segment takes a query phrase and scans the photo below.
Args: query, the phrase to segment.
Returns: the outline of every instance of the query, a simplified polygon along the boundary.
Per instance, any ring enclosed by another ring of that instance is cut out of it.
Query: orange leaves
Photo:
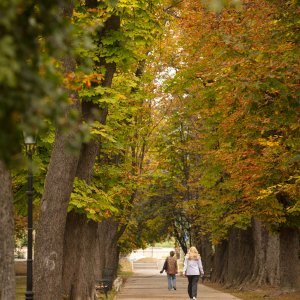
[[[88,88],[89,88],[93,85],[95,86],[100,84],[103,78],[103,74],[102,74],[92,73],[94,74],[85,75],[82,80],[83,84]]]
[[[90,74],[78,73],[71,72],[67,74],[66,75],[64,79],[64,85],[69,89],[79,91],[83,89],[84,88],[91,88],[92,86],[96,86],[100,85],[100,84],[103,79],[104,74],[94,73]]]

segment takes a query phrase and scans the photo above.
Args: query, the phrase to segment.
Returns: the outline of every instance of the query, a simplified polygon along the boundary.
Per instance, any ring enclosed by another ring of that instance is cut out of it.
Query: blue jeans
[[[167,274],[168,282],[168,289],[171,290],[172,288],[176,288],[176,275]]]

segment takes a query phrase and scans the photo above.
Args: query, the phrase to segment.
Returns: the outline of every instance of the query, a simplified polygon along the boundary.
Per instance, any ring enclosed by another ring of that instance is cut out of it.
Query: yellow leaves
[[[255,61],[257,62],[261,62],[265,59],[265,55],[262,53],[260,53],[256,56]]]
[[[260,193],[260,194],[257,198],[257,200],[261,200],[269,197],[272,195],[273,195],[274,191],[274,188],[273,187],[269,187],[269,188],[261,190]]]
[[[300,123],[299,122],[297,123],[290,124],[290,129],[292,130],[296,130],[294,131],[299,130],[300,130]]]
[[[251,216],[249,213],[245,212],[243,213],[233,213],[225,217],[222,222],[223,222],[225,226],[232,227],[230,226],[235,226],[239,228],[245,229],[250,224]]]
[[[257,140],[259,145],[261,145],[265,147],[275,147],[280,146],[280,140],[279,140],[275,137],[271,137],[267,139],[261,138],[260,138]]]
[[[85,13],[74,10],[73,12],[73,16],[76,20],[77,17],[77,19],[81,19],[85,17],[87,15]]]
[[[290,214],[295,214],[300,215],[300,200],[299,200],[295,203],[296,204],[287,208],[287,212]]]
[[[91,32],[105,21],[109,15],[107,11],[103,9],[97,8],[89,8],[84,11],[85,10],[74,10],[72,20],[73,24],[77,25],[82,30],[87,30]]]
[[[84,210],[86,210],[87,213],[88,211],[88,213],[93,215],[97,213],[96,212],[94,209],[88,207]]]
[[[202,200],[201,198],[198,202],[201,207],[203,207],[208,206],[212,204],[212,201],[204,198]]]
[[[281,53],[282,52],[286,52],[294,49],[295,47],[296,46],[292,43],[281,43],[283,44],[279,44],[277,48],[277,51]]]
[[[261,190],[257,199],[258,202],[262,202],[267,201],[268,207],[260,212],[263,214],[276,216],[280,210],[282,215],[284,213],[283,209],[287,209],[286,210],[286,214],[298,214],[300,211],[300,175],[294,175],[296,176],[291,176],[288,180]],[[284,195],[285,203],[286,208],[284,208],[283,204],[279,203],[277,199],[277,195]]]

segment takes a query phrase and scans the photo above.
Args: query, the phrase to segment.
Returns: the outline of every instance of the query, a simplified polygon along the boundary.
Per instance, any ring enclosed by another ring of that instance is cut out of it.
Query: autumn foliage
[[[14,204],[16,237],[23,241],[27,215],[25,149],[21,150],[23,131],[38,135],[36,151],[33,158],[34,186],[35,272],[37,294],[57,299],[63,294],[80,299],[94,298],[94,282],[105,268],[113,268],[116,276],[119,254],[173,237],[185,252],[192,243],[204,248],[205,264],[214,257],[215,279],[237,285],[250,279],[255,283],[280,284],[294,288],[299,285],[297,264],[293,262],[299,260],[300,193],[299,152],[300,127],[299,94],[299,0],[125,0],[45,1],[41,3],[21,0],[5,1],[0,6],[7,12],[1,20],[0,57],[0,165],[6,181],[0,188],[3,216],[12,216],[12,200]],[[3,227],[12,231],[0,236],[0,245],[10,238],[10,272],[14,273],[13,258],[12,217],[6,217]],[[51,269],[44,261],[52,261],[53,252],[56,260]],[[5,285],[9,275],[0,279],[0,287]],[[241,265],[246,256],[251,269]]]
[[[170,34],[160,47],[166,49],[160,57],[176,70],[176,75],[163,83],[165,89],[161,107],[171,104],[170,112],[165,116],[164,129],[160,135],[165,142],[163,147],[160,166],[176,175],[178,184],[176,195],[181,194],[181,200],[187,204],[175,204],[186,211],[188,221],[202,226],[203,232],[210,232],[216,242],[225,237],[229,227],[246,228],[253,217],[257,217],[268,224],[273,230],[286,226],[295,227],[299,226],[299,83],[299,42],[296,32],[299,8],[293,1],[243,1],[238,9],[229,5],[218,12],[210,11],[198,1],[184,1],[179,8],[179,16],[168,28],[178,34]],[[170,44],[177,46],[171,50],[168,48]],[[182,162],[182,168],[177,167]]]

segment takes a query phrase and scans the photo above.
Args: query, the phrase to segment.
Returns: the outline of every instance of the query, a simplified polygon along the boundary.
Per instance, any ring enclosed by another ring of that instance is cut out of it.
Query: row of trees
[[[30,1],[17,0],[12,3],[4,1],[0,8],[7,12],[5,19],[0,22],[5,34],[1,40],[4,59],[1,87],[4,94],[1,103],[1,162],[1,226],[1,274],[0,281],[1,299],[14,299],[13,230],[13,196],[14,192],[17,229],[23,226],[22,213],[26,213],[24,192],[26,188],[25,166],[16,167],[15,161],[21,162],[22,129],[34,135],[38,129],[38,150],[34,160],[36,201],[35,214],[36,220],[35,225],[36,231],[34,265],[34,291],[36,299],[93,299],[95,295],[95,282],[103,270],[109,268],[116,275],[119,253],[118,241],[126,228],[139,183],[143,184],[141,177],[142,164],[146,150],[146,138],[152,127],[150,118],[151,98],[145,84],[152,79],[146,76],[142,84],[145,63],[155,37],[160,35],[165,13],[162,1],[51,1],[40,4]]]
[[[293,1],[192,1],[127,0],[45,1],[39,5],[33,1],[16,0],[1,2],[1,10],[8,12],[1,20],[1,59],[0,162],[0,288],[2,299],[14,299],[13,230],[24,230],[26,175],[21,150],[23,129],[34,135],[38,129],[38,150],[34,159],[35,181],[35,225],[34,290],[36,299],[93,299],[95,282],[106,268],[116,275],[120,251],[126,252],[173,235],[185,252],[192,242],[201,249],[206,270],[214,268],[214,280],[234,285],[249,282],[289,285],[296,288],[299,284],[299,162],[297,148],[299,144],[298,55],[296,28],[298,7]]]
[[[66,45],[64,38],[67,34],[67,26],[61,16],[57,14],[58,3],[53,1],[45,1],[37,7],[33,1],[17,1],[1,1],[0,7],[1,11],[0,31],[1,29],[0,50],[1,61],[0,66],[0,84],[1,90],[0,113],[0,171],[2,182],[0,190],[0,281],[1,299],[14,299],[15,289],[14,260],[14,243],[13,198],[11,177],[10,170],[20,163],[20,156],[22,132],[22,127],[29,132],[40,126],[43,118],[53,118],[63,105],[62,93],[57,87],[58,78],[55,74],[50,58],[60,57]],[[40,37],[44,37],[43,41],[38,41]]]
[[[198,1],[188,1],[175,11],[177,17],[170,25],[162,47],[167,50],[162,54],[157,53],[164,68],[169,67],[157,105],[163,119],[156,138],[156,153],[152,157],[157,162],[156,171],[157,179],[153,187],[160,192],[149,198],[149,205],[157,207],[153,210],[159,223],[163,222],[185,250],[190,243],[196,244],[201,250],[207,273],[213,268],[213,280],[232,285],[249,283],[279,285],[287,287],[299,287],[300,282],[299,273],[299,182],[299,38],[296,33],[299,10],[298,4],[292,1],[243,1],[239,7],[228,6],[217,12],[211,12]]]

